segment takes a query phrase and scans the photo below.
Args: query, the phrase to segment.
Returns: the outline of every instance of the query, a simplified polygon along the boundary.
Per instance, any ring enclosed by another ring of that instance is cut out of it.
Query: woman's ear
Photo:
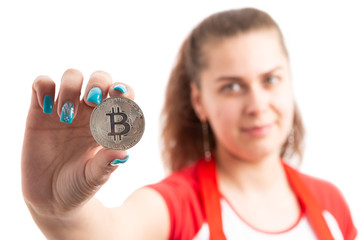
[[[195,83],[191,83],[191,100],[193,108],[197,116],[201,122],[205,122],[207,119],[205,112],[205,110],[201,96],[201,93],[199,88]]]

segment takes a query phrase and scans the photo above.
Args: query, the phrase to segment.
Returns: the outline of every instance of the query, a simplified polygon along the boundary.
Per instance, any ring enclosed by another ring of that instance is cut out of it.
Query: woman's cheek
[[[207,116],[212,128],[215,129],[221,127],[223,119],[222,120],[224,112],[221,106],[221,105],[218,104],[217,101],[209,101],[207,106],[206,113]]]
[[[216,111],[214,115],[214,124],[216,124],[215,128],[216,127],[217,128],[223,133],[231,131],[235,126],[234,127],[234,123],[236,120],[234,115],[236,115],[235,110],[237,108],[222,105],[218,105],[216,109]]]
[[[286,91],[283,91],[282,94],[278,94],[273,98],[274,100],[274,105],[276,106],[277,110],[281,116],[281,121],[282,119],[283,124],[285,124],[285,128],[291,128],[293,120],[294,110],[295,105],[293,92],[290,90]]]

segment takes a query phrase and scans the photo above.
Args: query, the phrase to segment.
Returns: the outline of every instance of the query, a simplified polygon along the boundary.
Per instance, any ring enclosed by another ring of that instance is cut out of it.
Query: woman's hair
[[[244,9],[224,11],[210,16],[204,20],[191,32],[182,45],[178,55],[177,60],[173,69],[167,86],[165,104],[163,109],[162,150],[165,166],[172,171],[176,171],[181,169],[187,165],[196,161],[204,155],[202,128],[202,124],[195,113],[191,101],[191,83],[196,83],[197,87],[200,88],[200,73],[206,66],[206,60],[204,52],[204,45],[211,41],[215,41],[234,36],[241,33],[247,33],[251,31],[258,30],[274,29],[278,32],[280,43],[287,58],[288,54],[280,29],[274,20],[266,12],[251,8]],[[297,106],[295,107],[293,127],[290,135],[282,147],[281,154],[282,158],[289,158],[294,155],[298,155],[300,161],[302,157],[302,145],[304,134],[304,130],[301,118]],[[215,148],[215,139],[212,131],[210,127],[209,132],[209,140],[211,149]]]

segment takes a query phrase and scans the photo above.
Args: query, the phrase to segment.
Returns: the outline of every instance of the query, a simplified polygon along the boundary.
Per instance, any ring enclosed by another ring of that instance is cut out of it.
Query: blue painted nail
[[[110,164],[112,166],[116,166],[120,164],[124,163],[129,159],[129,155],[127,155],[127,157],[125,159],[121,160],[122,159],[117,159],[113,160]]]
[[[95,87],[91,89],[88,94],[87,101],[89,102],[93,102],[99,105],[101,101],[102,96],[102,92],[100,88],[99,87]]]
[[[118,90],[122,92],[122,93],[126,93],[127,89],[126,86],[122,85],[123,84],[119,84],[117,85],[112,89],[117,90]]]
[[[66,123],[72,123],[72,122],[74,115],[74,105],[72,103],[68,102],[66,102],[62,107],[60,121]]]
[[[47,96],[44,97],[43,104],[43,111],[44,113],[48,113],[48,114],[52,113],[53,107],[53,101],[52,97],[47,95]]]

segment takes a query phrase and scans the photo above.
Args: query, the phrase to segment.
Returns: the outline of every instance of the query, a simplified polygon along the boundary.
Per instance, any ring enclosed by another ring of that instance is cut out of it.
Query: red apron
[[[215,240],[221,240],[226,239],[223,229],[222,224],[220,200],[220,193],[218,189],[216,173],[216,164],[213,158],[208,163],[205,159],[201,159],[197,169],[197,172],[199,179],[201,191],[201,200],[205,210],[205,216],[209,226],[210,235],[210,239]],[[309,221],[316,235],[319,240],[327,240],[334,239],[322,214],[322,209],[310,192],[299,178],[295,170],[285,164],[283,164],[286,173],[290,184],[302,205],[303,205]]]

